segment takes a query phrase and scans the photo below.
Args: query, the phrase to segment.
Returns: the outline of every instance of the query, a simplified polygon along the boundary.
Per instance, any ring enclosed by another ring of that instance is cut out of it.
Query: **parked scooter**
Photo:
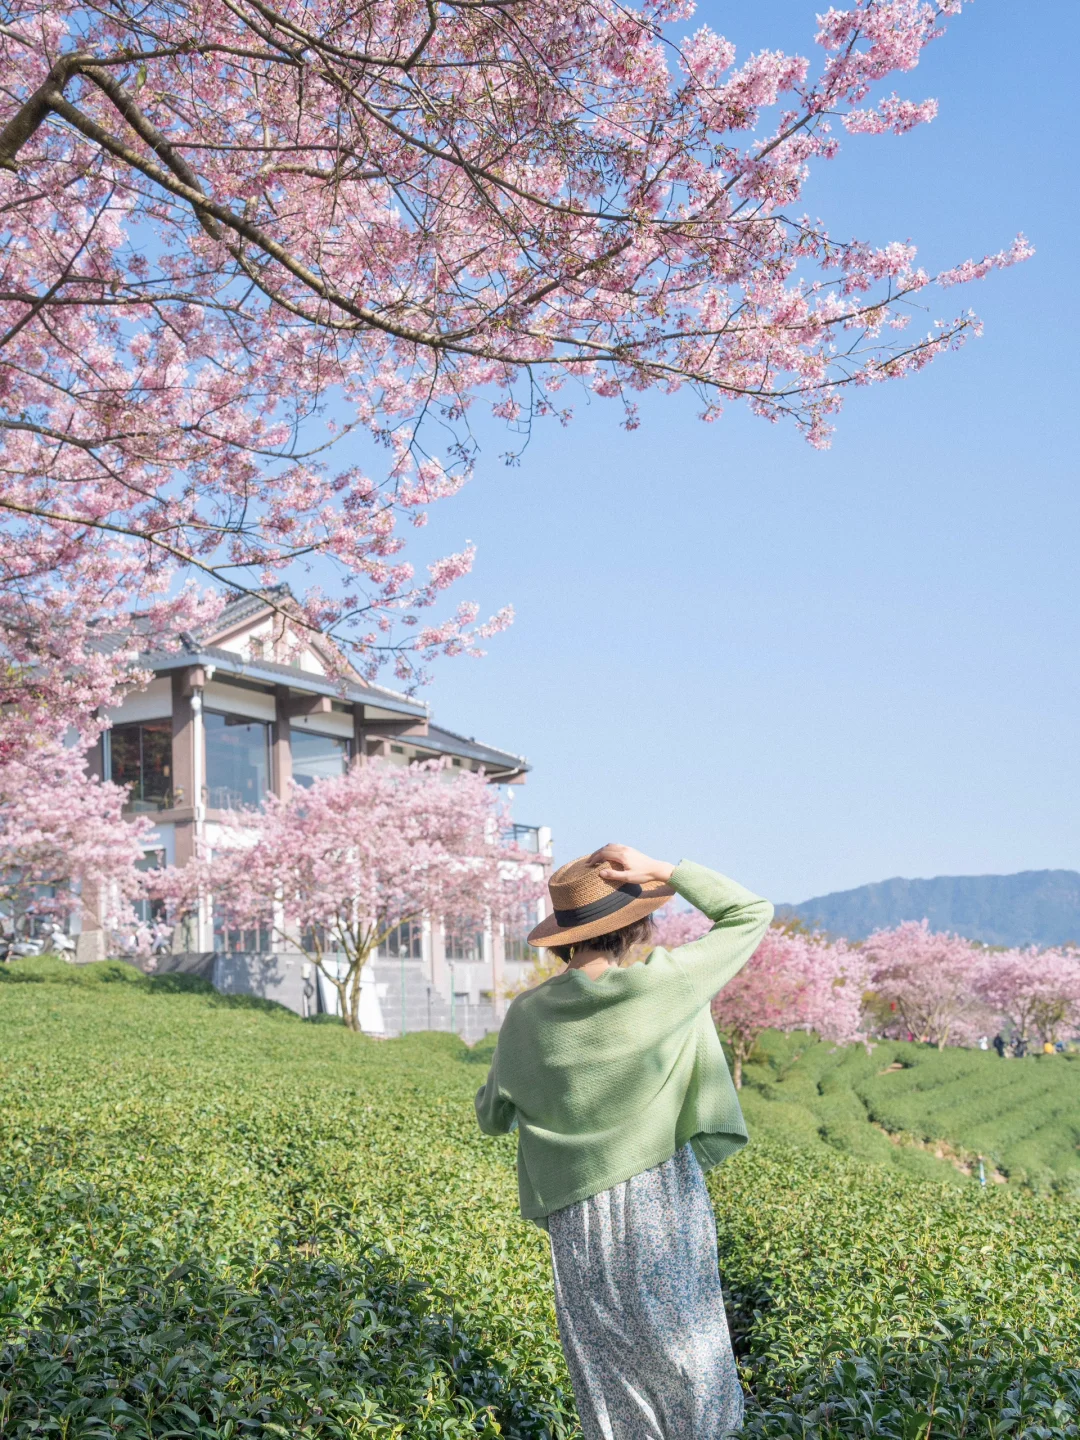
[[[0,963],[5,963],[13,959],[34,957],[46,953],[56,953],[67,959],[73,959],[76,948],[75,940],[65,933],[59,925],[54,922],[46,936],[27,936],[20,939],[9,919],[0,933]]]
[[[73,937],[67,934],[55,921],[51,927],[49,935],[44,942],[44,949],[57,954],[66,959],[73,959],[76,951],[76,943]]]
[[[20,940],[13,937],[3,941],[3,957],[5,961],[17,958],[25,958],[40,955],[43,951],[43,941],[38,938],[27,938]]]

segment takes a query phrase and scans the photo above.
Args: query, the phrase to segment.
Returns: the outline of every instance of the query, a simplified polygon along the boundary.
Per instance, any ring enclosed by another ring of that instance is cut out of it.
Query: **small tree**
[[[1066,1023],[1080,1023],[1080,952],[1073,949],[1053,949],[1041,951],[1034,947],[988,954],[978,982],[978,993],[987,1006],[1009,1023],[1015,1033],[1027,1041],[1031,1028],[1035,1029],[1043,1042],[1055,1042]]]
[[[733,1076],[737,1088],[741,1088],[744,1062],[751,1057],[761,1033],[767,1029],[816,1031],[822,1038],[845,1044],[859,1037],[863,982],[862,955],[842,942],[831,944],[819,937],[790,932],[773,925],[746,966],[715,997],[712,1008],[715,1021],[731,1045],[734,1059]]]
[[[60,915],[81,908],[83,916],[107,930],[130,924],[135,916],[130,903],[140,893],[142,877],[137,867],[152,826],[144,816],[129,821],[123,817],[124,789],[86,774],[83,752],[48,736],[36,739],[24,730],[15,751],[0,747],[0,898],[16,915],[30,911]],[[50,889],[57,893],[48,898],[40,892]]]
[[[815,1031],[824,1038],[843,1044],[859,1038],[866,963],[861,953],[842,941],[830,943],[823,938],[788,926],[773,925],[745,967],[717,994],[712,1003],[713,1018],[733,1049],[733,1076],[736,1087],[741,1089],[744,1063],[751,1057],[761,1033],[767,1029]],[[711,927],[709,919],[695,911],[674,911],[657,919],[656,929],[659,943],[671,949],[699,938]]]
[[[977,1027],[987,1021],[977,986],[988,959],[985,950],[964,938],[953,934],[932,932],[925,921],[904,923],[894,929],[878,931],[867,940],[865,947],[870,966],[870,981],[876,1001],[898,1015],[909,1032],[922,1042],[936,1044],[941,1051],[951,1039],[955,1044],[973,1040]]]
[[[241,928],[268,927],[280,942],[298,947],[336,989],[345,1024],[358,1031],[361,979],[369,958],[397,927],[429,915],[481,922],[492,912],[499,914],[529,883],[522,865],[523,853],[500,842],[502,816],[497,796],[481,774],[448,772],[440,761],[400,768],[377,761],[363,761],[343,775],[294,790],[286,801],[269,796],[264,812],[237,814],[211,861],[191,869],[194,883],[181,881],[190,906],[198,889],[212,894],[214,907],[226,922]]]

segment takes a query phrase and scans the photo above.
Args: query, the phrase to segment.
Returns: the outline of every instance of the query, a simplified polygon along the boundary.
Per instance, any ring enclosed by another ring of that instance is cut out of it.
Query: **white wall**
[[[291,727],[329,736],[351,739],[353,735],[353,719],[351,715],[334,712],[312,716],[300,716],[292,718],[290,722]]]
[[[221,711],[263,721],[273,721],[277,715],[274,696],[212,680],[205,686],[203,704],[204,710]]]
[[[172,718],[172,690],[170,676],[154,678],[145,689],[129,693],[119,707],[110,708],[106,713],[112,723],[127,723],[153,719]]]

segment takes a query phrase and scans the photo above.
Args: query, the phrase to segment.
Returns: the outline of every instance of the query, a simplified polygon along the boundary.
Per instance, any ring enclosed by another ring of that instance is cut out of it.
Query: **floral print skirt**
[[[559,1328],[585,1440],[715,1440],[742,1424],[743,1396],[733,1356],[718,1270],[715,1223],[702,1172],[689,1143],[666,1162],[601,1193],[548,1216]]]

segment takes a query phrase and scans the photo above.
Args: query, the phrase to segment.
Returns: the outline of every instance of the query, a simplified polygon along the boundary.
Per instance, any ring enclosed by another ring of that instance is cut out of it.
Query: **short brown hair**
[[[622,960],[634,947],[651,945],[654,939],[652,916],[647,915],[624,927],[583,941],[575,945],[549,946],[550,953],[565,963],[569,963],[577,949],[587,949],[608,954],[616,962]]]

